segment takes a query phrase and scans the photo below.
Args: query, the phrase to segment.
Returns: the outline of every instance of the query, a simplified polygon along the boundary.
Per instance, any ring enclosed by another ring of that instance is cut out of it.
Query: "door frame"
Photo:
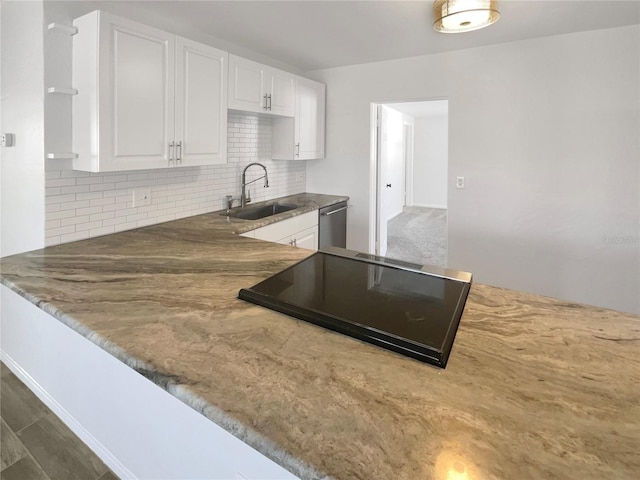
[[[377,255],[379,252],[379,241],[378,237],[380,216],[379,213],[379,160],[378,153],[379,143],[378,134],[379,130],[378,119],[378,106],[396,103],[411,103],[444,100],[450,101],[449,97],[444,96],[424,99],[410,99],[390,101],[378,101],[370,103],[370,154],[369,169],[370,173],[369,178],[369,248],[367,253]],[[411,129],[411,162],[409,162],[410,167],[411,179],[413,174],[413,142],[414,126]],[[407,183],[407,170],[405,167],[405,187]],[[413,203],[413,188],[411,188],[411,203]],[[410,200],[407,197],[406,202]]]
[[[404,206],[413,206],[413,152],[414,146],[413,142],[414,128],[414,124],[403,122],[403,137],[404,159],[403,167],[404,169],[403,175],[404,179]]]

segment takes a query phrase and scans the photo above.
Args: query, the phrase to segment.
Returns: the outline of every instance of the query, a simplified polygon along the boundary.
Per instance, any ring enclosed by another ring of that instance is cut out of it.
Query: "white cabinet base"
[[[293,475],[71,329],[3,285],[0,285],[2,330],[1,347],[2,360],[84,442],[122,479],[179,479],[190,478],[223,479],[297,479]]]
[[[243,235],[267,241],[295,246],[312,250],[318,250],[318,210],[313,211],[300,215],[263,227],[254,230]]]

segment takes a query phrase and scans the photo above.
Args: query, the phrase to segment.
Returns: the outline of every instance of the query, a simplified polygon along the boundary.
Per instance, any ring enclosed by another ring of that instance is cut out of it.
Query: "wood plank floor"
[[[0,480],[117,480],[117,478],[88,447],[23,384],[4,364],[0,363],[1,384],[0,391]]]

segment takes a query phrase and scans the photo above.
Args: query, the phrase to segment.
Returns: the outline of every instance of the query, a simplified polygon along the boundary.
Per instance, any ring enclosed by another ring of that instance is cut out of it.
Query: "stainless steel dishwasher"
[[[319,249],[328,246],[333,246],[346,248],[346,235],[347,207],[347,201],[319,209]]]

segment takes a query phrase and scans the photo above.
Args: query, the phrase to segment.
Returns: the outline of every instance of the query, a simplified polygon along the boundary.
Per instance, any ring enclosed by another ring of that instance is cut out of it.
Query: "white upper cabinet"
[[[315,159],[324,158],[325,132],[325,105],[326,89],[325,85],[299,76],[296,85],[296,107],[294,139],[295,143],[295,158],[300,159]]]
[[[256,112],[266,112],[268,105],[267,96],[265,92],[265,66],[231,54],[229,56],[229,78],[228,101],[228,108],[233,109]]]
[[[159,168],[186,165],[202,165],[226,162],[227,53],[154,28],[98,11],[94,11],[74,21],[78,31],[73,40],[73,85],[79,92],[73,99],[73,150],[78,156],[74,161],[74,169],[96,172]]]
[[[179,37],[177,37],[176,58],[175,140],[176,158],[178,166],[218,164],[226,162],[227,134],[227,53],[209,46]]]
[[[287,72],[267,67],[266,72],[268,103],[268,112],[277,115],[293,117],[295,113],[295,76]]]
[[[229,89],[228,108],[237,110],[293,117],[295,112],[295,75],[233,55],[229,55]]]
[[[326,90],[325,85],[302,77],[296,77],[296,84],[295,117],[291,119],[287,118],[274,118],[273,123],[272,146],[272,153],[273,159],[284,160],[303,160],[324,158],[325,132],[325,106]]]

